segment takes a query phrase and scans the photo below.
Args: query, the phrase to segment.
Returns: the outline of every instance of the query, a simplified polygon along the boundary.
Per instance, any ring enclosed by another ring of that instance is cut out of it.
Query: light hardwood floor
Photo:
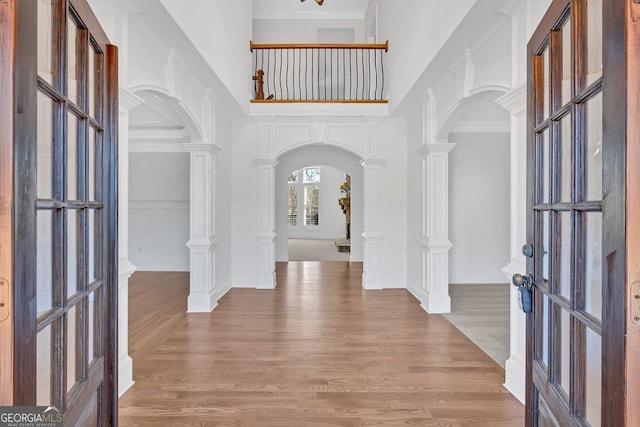
[[[146,425],[178,425],[296,427],[313,426],[523,426],[524,407],[502,387],[504,371],[440,315],[427,315],[407,290],[363,291],[361,284],[362,264],[306,262],[277,264],[277,290],[231,289],[211,314],[185,314],[188,276],[181,273],[136,273],[130,283],[130,336],[136,384],[120,399],[120,422],[123,426]]]

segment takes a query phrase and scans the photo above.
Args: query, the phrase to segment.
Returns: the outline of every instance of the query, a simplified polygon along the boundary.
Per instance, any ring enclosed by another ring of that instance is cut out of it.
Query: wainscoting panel
[[[131,261],[139,271],[189,271],[189,251],[185,245],[189,239],[189,203],[181,201],[176,202],[166,201],[130,201],[129,210],[130,233],[129,240],[129,253]]]

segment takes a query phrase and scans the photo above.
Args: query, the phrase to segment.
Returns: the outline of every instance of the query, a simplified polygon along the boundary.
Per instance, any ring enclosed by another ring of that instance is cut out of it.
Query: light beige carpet
[[[288,239],[289,261],[349,261],[349,252],[338,252],[333,240],[299,239]]]
[[[452,301],[452,312],[444,315],[452,324],[503,367],[509,355],[510,328],[509,321],[509,284],[451,284],[449,290]]]

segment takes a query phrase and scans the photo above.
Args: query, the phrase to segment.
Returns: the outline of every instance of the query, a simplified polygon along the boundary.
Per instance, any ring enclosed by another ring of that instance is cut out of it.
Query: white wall
[[[142,271],[189,271],[189,251],[185,245],[189,238],[189,155],[180,153],[131,153],[129,175],[129,226],[129,255],[132,262]]]
[[[216,253],[216,287],[225,289],[231,287],[232,243],[232,215],[231,204],[233,199],[232,186],[232,119],[228,111],[221,108],[216,108],[215,116],[215,143],[221,149],[216,158],[216,172],[214,186],[216,200],[215,205],[215,229],[217,242]]]
[[[505,283],[505,278],[502,269],[509,259],[509,239],[510,189],[509,148],[510,138],[508,133],[451,133],[449,142],[457,144],[450,154],[450,219],[450,239],[453,244],[450,254],[450,283]]]
[[[249,41],[252,37],[252,5],[251,0],[235,0],[231,1],[217,0],[159,0],[163,5],[221,81],[241,106],[248,106],[251,85],[250,74],[251,65],[249,51]]]
[[[253,19],[253,39],[254,43],[306,43],[329,42],[318,40],[318,29],[353,29],[355,35],[355,39],[351,41],[339,41],[343,43],[360,43],[365,42],[364,24],[364,20],[337,20],[315,19],[295,19],[291,20],[279,19]]]
[[[366,20],[366,28],[370,28],[377,15],[377,23],[378,43],[389,39],[390,45],[387,61],[388,67],[386,74],[390,102],[394,108],[402,100],[413,85],[423,73],[431,61],[477,0],[457,0],[453,8],[450,2],[438,0],[402,0],[402,7],[396,2],[384,0],[371,0]]]

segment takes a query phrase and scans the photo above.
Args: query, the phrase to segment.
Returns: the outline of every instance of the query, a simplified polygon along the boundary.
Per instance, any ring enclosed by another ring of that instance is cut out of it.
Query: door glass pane
[[[570,376],[571,364],[570,341],[571,334],[570,323],[570,315],[568,311],[560,308],[561,315],[560,324],[561,341],[560,358],[560,385],[570,398]]]
[[[541,193],[542,198],[540,202],[543,203],[550,203],[550,146],[549,131],[547,128],[542,134],[542,138],[541,143],[542,145],[540,166],[542,175],[540,181],[541,189]]]
[[[76,329],[78,321],[78,311],[75,306],[70,308],[67,314],[67,391],[71,390],[71,389],[76,382]]]
[[[543,119],[547,119],[550,114],[550,62],[549,47],[547,46],[544,50],[542,55],[543,61]]]
[[[602,119],[603,115],[602,108],[602,91],[587,102],[586,145],[586,184],[587,200],[598,201],[602,199]]]
[[[38,74],[42,79],[51,84],[53,80],[52,51],[53,46],[52,42],[53,38],[53,15],[52,0],[38,0],[37,6],[38,32],[37,62],[38,66]]]
[[[562,161],[561,168],[561,193],[560,200],[563,202],[571,202],[572,198],[571,192],[572,186],[572,152],[571,145],[572,147],[571,128],[571,114],[569,114],[560,121],[561,133],[561,151],[562,149],[561,157]]]
[[[572,88],[571,84],[572,80],[571,43],[571,19],[567,19],[562,29],[562,72],[561,99],[562,105],[568,104],[572,97]]]
[[[36,269],[37,291],[37,309],[38,315],[45,313],[53,307],[53,268],[52,211],[46,210],[39,210],[37,213],[37,228],[36,232],[37,238],[37,252]]]
[[[78,275],[77,271],[78,253],[78,217],[77,210],[68,209],[67,212],[67,287],[67,294],[69,298],[76,293],[78,288]]]
[[[88,201],[95,201],[95,191],[96,181],[95,177],[96,171],[96,141],[95,130],[90,127],[88,137],[88,174],[87,178],[88,186]]]
[[[51,362],[53,349],[51,343],[51,335],[52,331],[51,324],[37,334],[36,355],[37,374],[36,375],[36,385],[37,389],[36,394],[36,405],[48,406],[52,404],[51,393]]]
[[[91,293],[88,297],[87,305],[88,311],[88,335],[87,348],[89,359],[89,363],[95,359],[95,345],[94,340],[96,336],[95,329],[96,324],[95,320],[96,306],[95,293]]]
[[[586,404],[585,413],[587,421],[594,427],[601,427],[601,391],[602,387],[601,376],[602,347],[600,334],[599,335],[587,327],[586,330],[586,345],[587,349],[586,360]]]
[[[73,306],[67,313],[67,345],[66,350],[67,358],[67,391],[71,390],[71,389],[75,383],[76,375],[76,330],[78,319],[78,312],[76,306]]]
[[[89,285],[97,279],[95,272],[95,247],[96,243],[95,232],[95,219],[96,211],[93,209],[88,209],[87,221],[88,231],[88,239],[87,243],[88,247],[88,257],[87,261],[88,275],[88,283]]]
[[[78,74],[77,47],[78,29],[74,19],[69,16],[67,20],[67,57],[68,87],[68,98],[74,103],[78,104],[78,89],[79,83],[78,79],[79,73]]]
[[[52,192],[53,137],[52,125],[53,119],[53,100],[38,90],[37,99],[37,188],[38,198],[45,199],[52,199]]]
[[[88,109],[89,115],[95,118],[96,107],[95,103],[96,99],[96,90],[95,85],[97,81],[96,72],[96,52],[94,46],[89,42],[88,67]]]
[[[542,313],[543,320],[542,341],[543,339],[542,358],[545,366],[549,367],[549,312],[549,298],[547,295],[543,295],[543,315]]]
[[[561,238],[560,245],[560,272],[559,283],[556,288],[558,293],[568,300],[571,301],[571,268],[572,228],[572,217],[571,212],[560,212],[560,233]]]
[[[596,212],[585,213],[586,221],[586,255],[585,266],[586,270],[585,275],[585,311],[598,319],[602,318],[602,213]]]
[[[74,114],[68,113],[67,148],[67,200],[78,200],[78,181],[77,177],[78,171],[78,119]]]
[[[549,280],[550,267],[549,263],[550,255],[550,228],[549,211],[543,211],[542,232],[542,274],[543,280],[548,282]]]
[[[586,31],[587,35],[587,84],[591,84],[602,76],[603,57],[602,46],[603,3],[602,0],[587,0],[587,27]]]

